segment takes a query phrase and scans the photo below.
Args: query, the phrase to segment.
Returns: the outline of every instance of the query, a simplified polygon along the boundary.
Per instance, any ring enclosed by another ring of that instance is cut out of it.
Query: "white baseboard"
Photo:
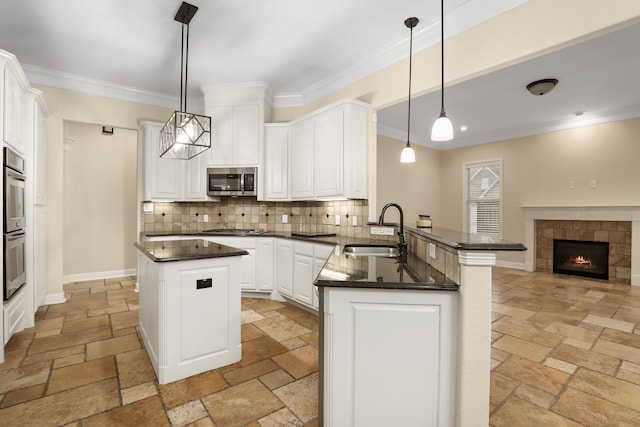
[[[66,299],[64,295],[64,292],[59,292],[61,293],[46,294],[44,300],[44,305],[47,305],[58,304],[66,302]]]
[[[516,262],[503,261],[497,260],[495,265],[499,267],[509,268],[521,270],[525,270],[525,265],[524,263]]]
[[[87,281],[118,277],[132,276],[137,274],[137,268],[131,268],[133,269],[116,270],[90,273],[72,274],[63,277],[63,282],[64,284],[83,281]]]

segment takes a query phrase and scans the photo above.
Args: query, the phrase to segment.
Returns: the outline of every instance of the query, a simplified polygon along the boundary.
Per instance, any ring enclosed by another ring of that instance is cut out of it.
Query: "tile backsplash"
[[[368,214],[368,200],[277,202],[259,202],[253,198],[223,198],[221,202],[142,202],[153,204],[152,212],[145,212],[141,207],[141,232],[170,232],[175,233],[201,231],[206,229],[219,228],[248,229],[261,228],[269,232],[318,232],[335,233],[342,236],[369,237]],[[336,215],[340,215],[340,225],[336,225]],[[288,216],[286,224],[282,222],[283,214]],[[353,216],[357,217],[357,225],[353,225]]]

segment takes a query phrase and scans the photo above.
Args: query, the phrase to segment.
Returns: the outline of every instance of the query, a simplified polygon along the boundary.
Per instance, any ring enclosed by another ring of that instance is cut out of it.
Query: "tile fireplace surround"
[[[625,231],[630,227],[631,254],[630,267],[630,274],[627,266],[621,266],[619,275],[610,265],[610,281],[629,283],[634,286],[640,286],[640,206],[527,206],[523,207],[525,215],[525,246],[530,249],[525,253],[525,271],[546,271],[544,265],[536,267],[536,256],[538,252],[536,246],[536,222],[538,227],[559,228],[566,229],[565,221],[582,222],[586,224],[574,225],[574,227],[581,227],[585,226],[595,230],[599,228],[600,238],[584,240],[593,240],[608,241],[608,231],[602,229],[611,228],[616,221],[616,228],[624,233],[627,240],[629,231]],[[574,238],[570,237],[555,236],[559,238]],[[583,240],[580,237],[575,240]]]

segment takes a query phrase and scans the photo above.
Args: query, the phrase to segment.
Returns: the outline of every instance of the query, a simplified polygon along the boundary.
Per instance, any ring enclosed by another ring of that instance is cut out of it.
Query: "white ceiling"
[[[640,22],[620,29],[509,67],[454,85],[445,87],[445,109],[454,126],[454,141],[436,143],[430,140],[431,126],[440,113],[440,90],[412,99],[411,105],[411,142],[439,149],[447,149],[617,120],[640,117]],[[407,137],[407,102],[378,111],[378,132],[405,142]],[[543,96],[533,96],[525,89],[528,83],[545,78],[557,78],[559,82],[555,89]],[[459,129],[463,125],[469,128],[463,132]],[[576,112],[583,112],[582,116],[575,116]]]
[[[199,9],[190,25],[189,80],[189,109],[198,111],[203,103],[199,87],[204,84],[255,81],[267,81],[273,89],[275,107],[307,104],[401,59],[408,55],[408,31],[403,22],[408,16],[417,16],[422,21],[414,30],[414,53],[439,42],[439,0],[328,0],[309,2],[297,0],[191,0]],[[180,24],[173,20],[181,0],[5,0],[0,2],[0,48],[16,54],[30,82],[177,108],[179,90]],[[447,88],[446,108],[456,127],[465,124],[470,128],[464,134],[457,130],[455,141],[446,145],[433,145],[426,136],[439,110],[439,90],[412,100],[412,142],[443,149],[567,127],[573,112],[583,110],[582,122],[640,116],[640,91],[634,87],[640,71],[640,24]],[[445,35],[449,37],[526,2],[528,0],[445,0]],[[378,111],[379,132],[406,140],[406,104]],[[523,88],[529,81],[552,76],[561,80],[557,88],[546,96],[534,98]]]

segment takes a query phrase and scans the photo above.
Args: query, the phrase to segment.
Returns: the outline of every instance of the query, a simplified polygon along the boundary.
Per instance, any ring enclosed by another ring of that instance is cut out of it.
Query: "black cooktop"
[[[292,236],[305,237],[329,237],[336,236],[336,233],[318,232],[292,232],[291,234]]]

